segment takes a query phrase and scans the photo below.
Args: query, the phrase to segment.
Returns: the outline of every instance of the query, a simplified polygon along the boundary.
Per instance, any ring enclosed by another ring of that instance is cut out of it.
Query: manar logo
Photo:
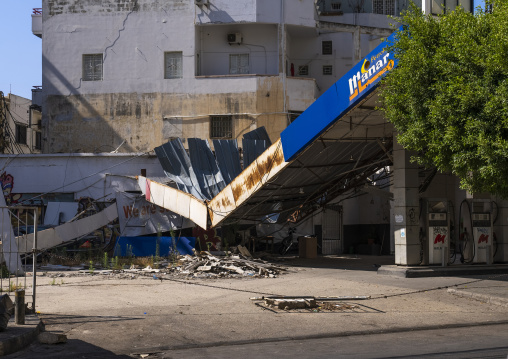
[[[480,238],[479,236],[478,244],[483,243],[483,242],[488,243],[488,241],[489,235],[481,234]]]
[[[436,244],[440,242],[444,245],[444,242],[446,235],[439,234],[435,237],[434,244]]]
[[[350,95],[349,100],[352,101],[357,95],[365,90],[368,86],[374,82],[379,78],[386,72],[391,70],[394,66],[394,60],[387,60],[389,53],[386,53],[384,56],[371,66],[369,61],[365,59],[362,65],[361,70],[351,78],[349,80]]]

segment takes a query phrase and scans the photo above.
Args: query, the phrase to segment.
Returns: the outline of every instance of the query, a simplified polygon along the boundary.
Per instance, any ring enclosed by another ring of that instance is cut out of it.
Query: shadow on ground
[[[23,350],[7,356],[2,357],[9,359],[27,359],[31,358],[50,359],[86,358],[95,359],[107,359],[111,358],[120,359],[132,359],[132,357],[125,355],[117,355],[107,350],[80,340],[69,340],[65,343],[50,345],[46,345],[36,342],[32,344],[27,348]]]

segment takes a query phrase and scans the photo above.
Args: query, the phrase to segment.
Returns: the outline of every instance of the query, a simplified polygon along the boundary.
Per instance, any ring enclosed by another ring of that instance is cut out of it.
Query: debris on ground
[[[46,265],[39,267],[42,271],[41,275],[53,278],[80,275],[96,276],[100,275],[121,278],[133,279],[139,276],[150,277],[161,281],[167,276],[191,278],[266,278],[274,278],[288,270],[285,266],[273,264],[276,258],[265,252],[256,253],[255,259],[245,246],[232,247],[230,251],[218,251],[214,252],[206,251],[194,251],[194,255],[179,255],[168,258],[148,258],[149,264],[140,265],[136,264],[119,265],[105,267],[99,262],[84,264],[80,266]],[[135,260],[140,258],[132,258]]]
[[[284,267],[275,265],[267,261],[250,257],[240,254],[232,254],[224,256],[213,256],[210,252],[196,252],[195,256],[186,255],[184,256],[179,256],[176,262],[168,267],[170,273],[177,273],[181,274],[199,276],[204,273],[210,276],[228,276],[235,275],[255,277],[267,277],[274,278],[282,272],[287,270]]]
[[[345,300],[363,300],[371,298],[368,296],[329,297],[317,297],[305,296],[299,297],[274,296],[270,297],[254,297],[250,299],[258,306],[276,313],[293,311],[291,312],[311,312],[315,313],[322,312],[366,312],[370,311],[370,308],[357,304],[353,304],[342,301]]]
[[[67,336],[63,334],[58,334],[47,332],[43,332],[38,335],[38,341],[42,344],[53,344],[66,343],[67,341]]]

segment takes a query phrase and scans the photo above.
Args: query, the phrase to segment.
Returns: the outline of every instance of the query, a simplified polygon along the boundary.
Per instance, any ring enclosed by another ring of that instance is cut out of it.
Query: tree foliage
[[[403,29],[399,31],[390,49],[398,60],[398,64],[384,80],[380,93],[383,111],[398,133],[398,141],[406,149],[415,151],[414,160],[426,166],[436,166],[439,171],[453,173],[461,179],[461,187],[472,192],[491,192],[508,199],[508,0],[496,0],[491,13],[477,11],[474,15],[460,9],[441,16],[424,15],[415,5],[398,20],[404,24]]]

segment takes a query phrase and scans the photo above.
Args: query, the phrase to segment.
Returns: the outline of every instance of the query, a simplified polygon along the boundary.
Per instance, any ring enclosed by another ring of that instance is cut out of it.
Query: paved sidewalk
[[[18,351],[28,346],[37,338],[38,334],[44,330],[44,326],[40,319],[35,315],[26,315],[24,325],[16,325],[13,318],[9,321],[6,331],[0,332],[0,356],[4,356]]]
[[[284,262],[288,267],[288,273],[274,278],[228,278],[216,279],[176,278],[166,275],[163,280],[155,280],[150,276],[135,275],[126,279],[111,275],[62,272],[55,285],[53,279],[42,273],[38,277],[37,308],[48,332],[68,335],[68,343],[51,346],[35,343],[8,358],[52,358],[79,357],[85,352],[89,358],[132,357],[169,350],[210,347],[240,343],[266,343],[287,340],[334,337],[373,333],[405,332],[418,329],[447,328],[508,322],[508,307],[493,298],[508,298],[508,274],[471,275],[458,272],[453,276],[422,278],[409,278],[377,274],[378,269],[393,264],[393,256],[347,256],[322,256],[316,259],[289,258]],[[303,296],[369,296],[369,300],[351,300],[346,302],[352,309],[328,313],[276,311],[258,306],[249,298],[270,295]],[[480,307],[477,297],[467,295],[472,292],[484,295]]]

